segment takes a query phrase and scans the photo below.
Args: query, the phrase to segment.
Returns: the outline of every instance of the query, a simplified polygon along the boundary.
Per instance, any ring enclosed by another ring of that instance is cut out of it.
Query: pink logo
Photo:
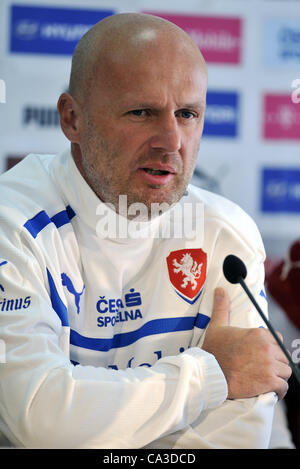
[[[216,63],[224,63],[239,64],[241,61],[241,19],[229,17],[210,17],[190,15],[168,14],[163,14],[147,11],[147,13],[164,18],[175,24],[184,30],[194,41],[198,46],[207,62]]]
[[[300,140],[300,106],[292,102],[291,99],[290,94],[280,95],[282,94],[268,94],[264,96],[264,106],[263,129],[263,135],[265,139],[283,139]]]

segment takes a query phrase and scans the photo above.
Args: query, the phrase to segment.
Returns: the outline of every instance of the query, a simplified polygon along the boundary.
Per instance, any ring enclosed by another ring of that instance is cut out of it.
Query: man
[[[253,222],[234,204],[210,193],[187,185],[194,170],[203,127],[207,78],[205,62],[197,47],[183,31],[165,20],[143,14],[121,14],[104,19],[90,30],[78,44],[73,59],[69,93],[63,93],[58,102],[62,129],[71,144],[71,151],[58,156],[31,155],[1,178],[1,253],[0,282],[3,287],[0,336],[6,343],[6,363],[1,366],[1,430],[14,445],[27,447],[102,448],[234,448],[267,446],[276,394],[281,399],[286,392],[290,369],[284,356],[238,287],[228,285],[222,275],[222,260],[232,251],[244,258],[249,268],[249,285],[262,303],[264,253],[260,237]],[[193,236],[152,236],[164,225],[173,233],[177,223],[169,215],[186,204],[204,206],[202,226]],[[140,232],[150,226],[150,236],[125,237],[118,232],[105,237],[97,228],[99,216],[105,213],[110,224],[131,221],[137,204],[149,210]],[[152,206],[170,208],[160,215],[150,217]],[[120,200],[125,194],[127,219]]]

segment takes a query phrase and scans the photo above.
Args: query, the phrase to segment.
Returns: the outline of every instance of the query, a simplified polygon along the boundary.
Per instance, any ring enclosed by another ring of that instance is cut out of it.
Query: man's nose
[[[157,121],[153,135],[150,142],[151,147],[155,149],[160,149],[164,151],[171,152],[176,152],[180,150],[182,142],[181,141],[181,130],[176,116],[170,116],[162,118]]]

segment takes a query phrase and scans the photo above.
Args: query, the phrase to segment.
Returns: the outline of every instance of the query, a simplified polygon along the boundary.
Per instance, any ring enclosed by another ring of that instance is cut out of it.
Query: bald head
[[[128,60],[144,61],[158,60],[160,54],[170,47],[173,51],[175,47],[177,52],[185,58],[190,57],[192,61],[198,63],[206,73],[206,65],[202,55],[197,46],[185,32],[174,24],[164,19],[151,15],[135,13],[125,13],[107,17],[92,27],[81,39],[77,45],[73,55],[69,89],[71,95],[81,103],[85,103],[93,84],[94,80],[100,76],[105,79],[107,70],[111,71],[111,64],[125,65]]]

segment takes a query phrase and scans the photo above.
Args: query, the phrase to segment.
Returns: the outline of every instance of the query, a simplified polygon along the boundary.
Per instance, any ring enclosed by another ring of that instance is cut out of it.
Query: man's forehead
[[[207,86],[207,77],[205,73],[202,69],[186,72],[177,69],[173,70],[171,65],[166,73],[156,73],[155,68],[150,66],[149,69],[144,67],[140,70],[126,67],[121,73],[117,74],[106,73],[104,84],[101,78],[95,82],[95,87],[98,88],[98,92],[103,99],[103,103],[113,99],[117,108],[147,108],[151,108],[159,110],[169,106],[177,108],[190,107],[199,109],[205,106],[205,102]]]
[[[159,82],[162,84],[167,81],[169,86],[176,85],[188,87],[198,86],[201,81],[203,85],[207,80],[206,64],[198,57],[192,56],[188,58],[186,54],[166,48],[158,51],[156,47],[145,47],[140,52],[128,50],[124,52],[119,50],[117,54],[111,54],[103,60],[99,60],[97,77],[112,86],[121,86],[130,90],[133,86],[138,91],[141,86],[143,90],[149,86],[154,86]]]

